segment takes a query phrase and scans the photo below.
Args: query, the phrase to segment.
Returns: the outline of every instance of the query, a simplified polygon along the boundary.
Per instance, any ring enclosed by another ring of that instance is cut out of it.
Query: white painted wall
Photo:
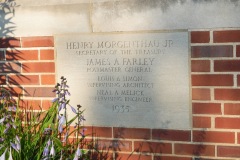
[[[15,36],[50,35],[70,33],[89,32],[101,32],[124,31],[155,30],[184,29],[220,28],[231,28],[240,27],[240,22],[239,18],[240,12],[240,0],[43,0],[39,1],[33,0],[17,0],[18,7],[15,7],[15,14],[12,20],[17,29],[14,32]]]

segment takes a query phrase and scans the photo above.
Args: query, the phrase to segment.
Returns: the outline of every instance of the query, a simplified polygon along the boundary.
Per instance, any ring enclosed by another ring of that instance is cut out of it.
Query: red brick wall
[[[191,54],[192,108],[192,119],[193,123],[192,130],[173,130],[159,129],[103,127],[87,127],[86,134],[94,135],[99,148],[103,150],[102,156],[107,155],[109,159],[134,160],[138,159],[145,160],[190,160],[195,157],[206,160],[215,159],[222,159],[227,160],[240,158],[240,56],[240,30],[215,29],[217,30],[190,31],[191,39]],[[19,93],[23,94],[24,104],[33,104],[37,110],[38,105],[46,109],[50,106],[50,101],[54,95],[51,91],[55,83],[55,71],[54,42],[53,37],[18,37],[16,38],[1,39],[0,50],[0,84],[7,86],[15,93]]]
[[[4,38],[0,39],[0,84],[9,87],[13,93],[13,94],[17,95],[19,94],[23,95],[23,100],[25,100],[21,102],[28,106],[32,105],[35,109],[39,109],[40,106],[46,109],[50,106],[50,101],[54,95],[52,89],[55,84],[55,74],[54,41],[53,37],[49,36],[45,37],[24,37]]]

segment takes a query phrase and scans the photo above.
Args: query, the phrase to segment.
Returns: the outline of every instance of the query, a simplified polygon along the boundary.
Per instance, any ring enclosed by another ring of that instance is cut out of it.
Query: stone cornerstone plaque
[[[73,105],[81,104],[85,109],[84,115],[86,119],[85,125],[125,127],[156,128],[185,129],[190,129],[191,125],[190,114],[190,97],[189,58],[188,32],[181,32],[120,33],[112,33],[69,35],[62,35],[56,36],[55,43],[57,56],[57,68],[58,78],[64,76],[68,79],[68,83],[70,87],[71,97],[70,103]]]

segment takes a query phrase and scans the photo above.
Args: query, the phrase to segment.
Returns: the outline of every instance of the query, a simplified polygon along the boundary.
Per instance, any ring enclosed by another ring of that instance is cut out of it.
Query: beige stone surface
[[[93,24],[93,31],[98,32],[121,31],[149,30],[157,30],[180,29],[216,28],[227,27],[240,27],[240,22],[238,19],[238,13],[240,13],[240,3],[238,0],[234,1],[226,0],[210,0],[206,1],[200,0],[183,0],[179,1],[175,0],[149,0],[151,1],[143,0],[130,0],[128,1],[108,1],[103,3],[98,2],[94,3],[93,8],[92,22]]]
[[[129,31],[155,30],[190,29],[215,28],[235,28],[240,27],[239,15],[240,11],[240,0],[210,0],[206,1],[202,0],[59,0],[43,0],[39,1],[33,0],[19,0],[15,3],[19,6],[15,8],[15,15],[11,17],[16,29],[13,33],[17,36],[42,35],[51,35],[67,33],[98,32]]]
[[[86,2],[81,4],[73,4],[59,5],[37,6],[31,6],[17,7],[15,15],[13,21],[16,27],[15,35],[20,36],[32,36],[51,35],[67,33],[86,32],[91,32],[89,6]]]
[[[87,110],[83,113],[87,120],[85,125],[107,126],[151,128],[191,129],[191,125],[190,88],[189,89],[190,80],[189,67],[188,32],[152,32],[130,33],[87,34],[73,35],[64,35],[56,37],[56,47],[58,75],[59,79],[63,75],[68,78],[68,84],[72,87],[68,90],[75,96],[71,96],[71,104],[75,106],[79,103]]]

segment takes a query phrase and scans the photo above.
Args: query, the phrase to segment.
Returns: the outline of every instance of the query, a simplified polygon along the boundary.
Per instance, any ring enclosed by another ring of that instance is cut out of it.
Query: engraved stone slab
[[[68,79],[68,83],[70,87],[71,97],[70,104],[75,105],[80,104],[86,109],[84,115],[86,119],[85,125],[125,127],[156,128],[190,129],[190,99],[189,60],[188,32],[183,31],[181,32],[117,33],[68,35],[62,35],[56,36],[55,43],[57,56],[57,69],[58,77],[64,76]]]

